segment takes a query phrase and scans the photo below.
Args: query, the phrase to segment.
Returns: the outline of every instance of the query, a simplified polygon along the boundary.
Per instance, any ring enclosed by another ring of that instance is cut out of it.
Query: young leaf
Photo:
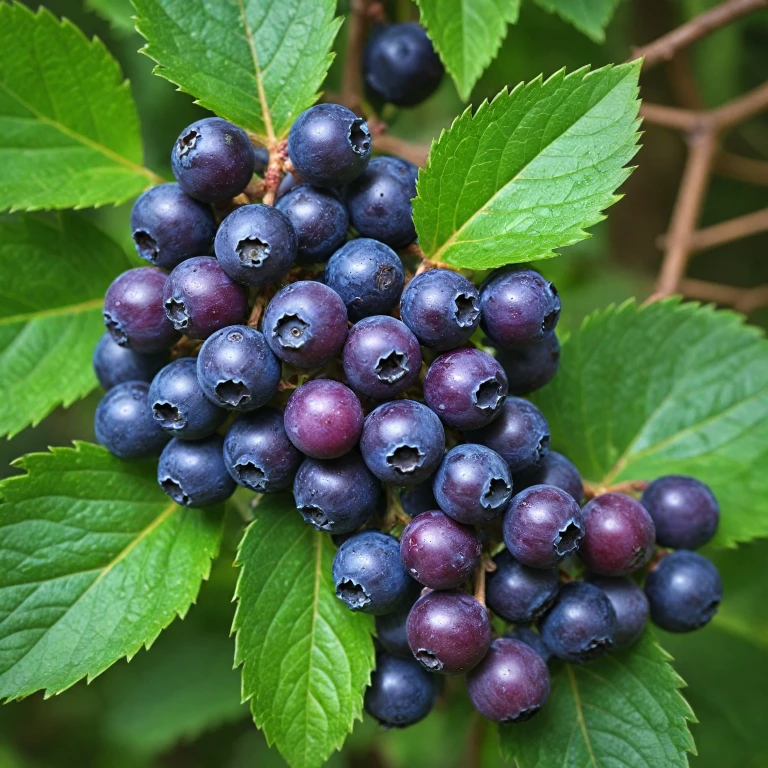
[[[589,235],[583,230],[605,218],[600,212],[618,199],[614,192],[630,173],[626,165],[637,151],[637,127],[639,62],[589,71],[582,69],[567,75],[562,70],[547,80],[521,84],[511,92],[503,91],[490,103],[484,102],[473,116],[468,108],[432,146],[426,168],[419,172],[418,195],[413,204],[414,218],[422,249],[429,259],[475,269],[552,257],[553,249],[576,243]]]
[[[463,101],[468,100],[472,89],[482,73],[496,55],[507,31],[507,25],[515,23],[519,16],[520,0],[416,0],[420,10],[420,20],[434,44],[446,69],[453,79]]]
[[[20,4],[0,3],[0,135],[0,165],[3,169],[3,182],[0,186],[0,210],[28,210],[77,208],[124,202],[161,179],[143,166],[138,119],[128,82],[124,80],[117,63],[98,39],[89,40],[67,20],[60,21],[42,7],[35,13]]]
[[[596,42],[601,43],[605,40],[605,28],[611,20],[619,0],[591,0],[587,2],[580,0],[536,0],[537,4],[546,11],[555,13],[567,22]]]
[[[203,0],[133,0],[138,15],[137,28],[148,41],[143,51],[159,64],[155,71],[198,99],[198,103],[219,115],[253,132],[264,142],[285,137],[297,115],[315,101],[332,59],[331,47],[340,23],[334,16],[335,0],[218,0],[215,4]]]
[[[548,768],[552,766],[587,766],[594,768],[622,765],[626,768],[688,767],[687,753],[696,751],[686,721],[694,721],[693,712],[678,690],[685,684],[668,663],[671,658],[647,632],[627,651],[609,655],[596,662],[580,666],[561,663],[553,669],[551,694],[546,706],[529,722],[499,727],[502,753],[522,768]]]
[[[274,743],[292,768],[319,768],[333,751],[341,747],[356,718],[361,718],[363,694],[374,665],[373,617],[351,612],[335,597],[331,569],[335,549],[327,534],[319,533],[302,521],[290,496],[264,496],[239,548],[238,563],[242,568],[236,592],[238,603],[234,625],[236,632],[236,664],[242,664],[242,697],[249,701],[256,725],[263,729],[269,743]]]
[[[104,330],[101,309],[105,291],[116,275],[132,266],[120,247],[81,216],[65,213],[54,217],[22,215],[0,219],[0,282],[3,299],[0,303],[0,435],[12,436],[31,424],[37,424],[59,405],[67,406],[89,393],[97,384],[91,365],[93,349]]]
[[[130,0],[86,0],[86,5],[96,13],[110,23],[113,32],[117,35],[126,35],[134,32],[135,28],[133,18],[133,9]]]
[[[28,473],[0,482],[0,654],[0,700],[15,699],[43,689],[47,695],[59,693],[85,677],[93,679],[121,657],[131,657],[144,645],[148,646],[177,615],[183,616],[193,602],[217,552],[221,535],[221,514],[216,510],[183,509],[170,502],[157,485],[154,464],[121,462],[103,448],[89,443],[77,443],[74,448],[52,448],[50,453],[27,455],[15,464]]]
[[[534,398],[550,421],[554,447],[572,458],[587,479],[603,487],[627,480],[649,480],[665,474],[692,474],[710,485],[722,508],[720,526],[713,543],[724,547],[768,534],[768,474],[763,469],[768,456],[768,345],[761,330],[744,325],[739,315],[672,299],[641,308],[632,302],[591,315],[563,346],[559,375]]]

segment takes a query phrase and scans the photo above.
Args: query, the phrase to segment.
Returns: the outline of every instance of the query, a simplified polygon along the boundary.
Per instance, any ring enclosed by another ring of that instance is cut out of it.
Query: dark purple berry
[[[275,200],[280,200],[284,195],[297,186],[302,183],[301,179],[296,175],[290,172],[289,172],[284,175],[277,188],[275,196]]]
[[[405,513],[412,517],[426,511],[434,510],[439,508],[432,489],[433,482],[431,478],[414,486],[402,488],[399,495],[401,504]]]
[[[541,617],[552,604],[560,587],[557,568],[533,568],[526,566],[515,560],[507,550],[503,550],[493,559],[497,569],[486,576],[486,592],[488,608],[506,621],[518,624],[529,624]]]
[[[615,578],[590,575],[588,581],[601,589],[608,596],[617,618],[616,630],[614,636],[614,647],[619,649],[628,647],[635,643],[642,633],[646,625],[649,612],[649,606],[648,601],[642,588],[634,582],[624,577]]]
[[[499,348],[496,357],[508,376],[510,394],[517,395],[526,395],[540,389],[552,380],[558,371],[560,359],[560,345],[556,335],[553,333],[546,336],[541,340],[527,347],[511,350]]]
[[[99,341],[94,351],[93,360],[94,371],[100,384],[106,391],[117,385],[129,381],[138,381],[151,382],[157,372],[170,361],[168,350],[152,354],[142,354],[120,345],[115,342],[109,333],[105,333]]]
[[[386,652],[395,656],[405,657],[413,661],[413,656],[407,641],[406,623],[413,601],[405,600],[395,611],[375,617],[376,639]],[[421,585],[417,584],[419,592],[421,591]]]
[[[580,473],[573,463],[561,454],[554,451],[549,451],[539,464],[531,469],[514,475],[514,484],[517,492],[534,485],[551,485],[567,492],[578,502],[582,501],[584,494],[583,483]]]
[[[269,150],[265,147],[253,147],[254,161],[254,173],[260,176],[264,176],[268,166],[269,160]]]
[[[538,632],[527,626],[519,626],[513,628],[506,632],[504,636],[523,642],[536,652],[547,665],[552,658],[552,654],[546,646]]]

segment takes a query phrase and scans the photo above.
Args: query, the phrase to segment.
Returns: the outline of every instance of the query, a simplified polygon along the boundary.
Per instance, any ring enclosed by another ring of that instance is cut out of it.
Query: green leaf
[[[373,618],[351,612],[335,597],[331,571],[335,548],[328,536],[303,523],[290,496],[265,496],[256,510],[256,518],[247,530],[238,554],[238,564],[242,568],[236,592],[238,603],[234,625],[236,632],[236,664],[242,664],[242,697],[249,700],[255,723],[265,731],[268,742],[276,745],[292,768],[318,768],[333,751],[341,747],[356,718],[361,718],[363,694],[374,665]]]
[[[544,81],[540,78],[499,94],[490,104],[484,101],[474,115],[467,109],[431,148],[426,167],[419,172],[418,195],[413,204],[415,223],[422,249],[430,259],[473,269],[553,257],[553,249],[576,243],[589,235],[583,230],[605,218],[600,212],[618,199],[614,192],[632,170],[625,167],[637,151],[637,127],[639,62],[589,71],[585,68],[567,75],[563,70]]]
[[[144,645],[148,647],[177,614],[183,616],[194,600],[217,552],[221,535],[221,512],[181,508],[170,502],[158,487],[154,463],[123,463],[100,446],[78,442],[74,448],[52,448],[50,453],[26,455],[15,464],[28,473],[0,482],[0,657],[0,699],[17,699],[42,689],[48,695],[59,693],[85,677],[91,680],[123,656],[131,657]]]
[[[572,0],[536,0],[537,4],[546,11],[555,13],[567,22],[596,42],[601,43],[605,40],[605,28],[610,21],[620,0]]]
[[[28,210],[77,208],[124,202],[161,179],[143,166],[138,118],[128,82],[124,80],[117,63],[98,39],[89,40],[67,20],[60,21],[44,8],[35,13],[21,4],[0,3],[0,135],[0,165],[3,169],[3,183],[0,187],[0,210]]]
[[[496,55],[507,32],[507,25],[517,21],[520,7],[520,0],[416,0],[420,10],[420,21],[426,29],[447,70],[452,77],[462,99],[468,100],[472,89],[482,73]]]
[[[331,47],[341,21],[334,18],[335,0],[222,0],[212,3],[202,0],[133,0],[138,14],[137,29],[148,41],[143,51],[159,64],[155,71],[198,99],[198,103],[219,115],[251,131],[266,143],[285,137],[298,114],[315,102],[332,59]]]
[[[678,690],[685,684],[668,663],[671,657],[659,646],[648,630],[632,648],[583,666],[560,664],[553,670],[551,695],[545,707],[530,722],[500,727],[501,751],[520,768],[550,768],[554,766],[604,768],[620,765],[626,768],[688,767],[687,753],[695,750],[686,721],[694,721],[694,714]]]
[[[713,543],[723,547],[768,534],[768,475],[763,469],[768,456],[768,345],[761,330],[744,325],[739,315],[673,299],[640,308],[632,302],[591,315],[563,346],[559,375],[534,398],[550,421],[554,447],[572,458],[587,480],[601,486],[677,473],[695,476],[710,485],[721,505],[721,522]]]
[[[0,219],[0,387],[0,435],[14,435],[29,425],[37,424],[59,405],[67,406],[86,395],[97,386],[91,362],[94,347],[104,330],[101,310],[104,294],[112,279],[132,265],[121,248],[81,216],[65,213],[58,216],[22,215]]]
[[[86,5],[100,16],[109,22],[112,28],[113,32],[119,35],[125,35],[134,32],[135,28],[133,18],[133,9],[130,0],[86,0]]]

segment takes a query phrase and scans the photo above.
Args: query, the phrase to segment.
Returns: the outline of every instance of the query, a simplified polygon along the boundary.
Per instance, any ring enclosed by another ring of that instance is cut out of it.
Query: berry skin
[[[462,430],[478,429],[488,424],[498,416],[507,396],[507,378],[502,368],[492,356],[473,348],[462,348],[444,353],[436,358],[428,370],[424,382],[424,395],[427,405],[435,411],[446,425]]]
[[[444,351],[458,347],[469,339],[480,323],[480,304],[477,289],[464,276],[447,269],[431,269],[414,277],[404,289],[401,300],[401,318],[416,336],[420,343],[435,350]]]
[[[287,172],[283,177],[278,186],[275,195],[276,201],[280,199],[291,190],[303,182],[291,172]]]
[[[407,641],[406,622],[413,602],[405,600],[395,611],[375,617],[376,637],[379,643],[386,652],[395,656],[408,658],[413,662],[413,656]],[[420,591],[421,585],[417,585]],[[423,671],[419,664],[419,670]]]
[[[641,503],[626,495],[617,493],[608,493],[597,497],[588,502],[583,509],[584,527],[584,537],[580,546],[580,556],[591,571],[604,576],[623,576],[644,566],[653,554],[655,539],[655,529],[652,519]]]
[[[708,486],[692,477],[676,475],[671,475],[658,478],[647,487],[642,496],[641,502],[648,511],[655,524],[658,545],[678,549],[697,549],[709,541],[714,535],[718,527],[720,511],[718,503]]]
[[[452,589],[461,585],[470,578],[479,564],[482,552],[482,545],[479,537],[473,528],[458,523],[440,511],[428,511],[417,516],[404,528],[400,542],[400,550],[403,563],[411,576],[425,586],[437,590]]]
[[[316,379],[303,384],[294,391],[286,405],[284,417],[286,433],[291,441],[302,453],[317,459],[332,459],[340,457],[356,446],[362,432],[364,417],[362,407],[358,398],[350,389],[339,382],[325,379]]]
[[[106,327],[112,338],[117,344],[143,354],[157,353],[169,348],[179,339],[180,335],[167,319],[163,307],[163,289],[166,279],[166,273],[158,269],[150,267],[141,267],[126,271],[116,278],[106,292],[103,315]]]
[[[363,458],[371,471],[381,480],[396,486],[414,485],[429,478],[438,466],[445,452],[445,434],[441,422],[434,413],[421,403],[408,400],[397,400],[380,406],[368,415],[363,426],[360,448]]]
[[[350,183],[364,171],[370,159],[372,144],[371,136],[367,123],[345,107],[335,104],[318,104],[301,113],[290,129],[287,148],[289,156],[299,176],[311,184],[321,187],[339,187]]]
[[[642,633],[647,622],[649,611],[649,605],[643,589],[634,582],[624,577],[614,578],[589,575],[588,582],[598,587],[608,596],[617,618],[616,630],[614,636],[614,648],[619,649],[628,647],[635,643]]]
[[[213,434],[223,423],[227,417],[227,412],[210,401],[204,395],[197,378],[196,361],[191,358],[181,358],[167,365],[154,377],[149,390],[149,403],[153,417],[160,427],[169,435],[176,438],[197,440]]]
[[[467,690],[473,705],[483,716],[492,721],[502,723],[518,723],[527,721],[535,715],[547,701],[550,691],[550,676],[546,664],[537,652],[526,643],[509,637],[502,637],[493,641],[485,657],[480,664],[467,675]]]
[[[498,453],[507,463],[513,475],[537,467],[546,457],[549,449],[550,435],[549,425],[540,410],[529,401],[518,398],[508,398],[504,404],[498,417],[490,424],[483,428],[465,433],[466,440],[485,445]]]
[[[263,177],[266,171],[269,161],[269,150],[265,147],[253,147],[254,161],[254,173]]]
[[[388,25],[373,33],[365,46],[362,63],[364,81],[367,89],[376,99],[404,107],[415,106],[429,97],[439,87],[444,71],[443,66],[423,28],[414,21]]]
[[[158,467],[158,481],[163,490],[178,504],[187,507],[206,507],[221,503],[230,497],[237,487],[225,466],[223,456],[223,438],[217,433],[203,440],[193,441],[171,440],[161,454]]]
[[[557,452],[549,451],[539,464],[533,468],[518,474],[514,476],[514,485],[518,492],[534,485],[551,485],[559,488],[570,494],[578,502],[582,501],[584,494],[583,483],[580,473],[573,463],[563,455]]]
[[[547,665],[552,658],[552,655],[537,632],[530,628],[525,626],[518,626],[506,632],[504,636],[523,642],[535,651]]]
[[[419,168],[404,160],[394,157],[379,157],[372,160],[365,171],[345,189],[345,198],[352,224],[361,236],[382,242],[393,248],[401,248],[416,240],[416,231],[413,221],[411,200],[416,197],[416,182]]]
[[[459,522],[467,524],[478,524],[488,522],[503,513],[512,495],[512,480],[507,466],[503,459],[492,450],[480,445],[465,444],[454,447],[446,454],[435,476],[433,490],[440,509]]]
[[[215,258],[207,256],[197,256],[184,261],[171,272],[164,285],[163,297],[166,316],[176,330],[191,338],[205,339],[219,329],[243,322],[248,312],[248,298],[246,290],[227,275]]]
[[[503,550],[494,559],[496,570],[487,574],[486,591],[488,608],[506,621],[518,624],[530,624],[542,616],[555,600],[559,587],[558,573],[556,568],[545,569],[528,567],[515,560],[507,550]]]
[[[224,219],[219,228],[214,243],[216,256],[222,268],[234,280],[244,285],[261,287],[275,283],[284,277],[293,265],[296,259],[298,244],[297,234],[289,218],[275,207],[259,204],[238,207]]]
[[[217,331],[203,343],[197,361],[198,380],[206,396],[219,407],[242,412],[254,410],[268,402],[277,391],[281,373],[280,363],[268,346],[262,334],[254,329],[243,325],[234,325]]]
[[[680,633],[692,631],[705,625],[714,617],[722,597],[722,582],[717,569],[708,559],[694,552],[681,550],[666,555],[647,576],[645,584],[645,593],[648,598],[651,618],[658,626],[667,631]]]
[[[541,636],[546,646],[557,657],[566,661],[579,664],[596,659],[612,649],[617,625],[616,614],[607,595],[600,589],[594,585],[581,582],[571,582],[562,586],[554,605],[541,621],[539,627]]]
[[[158,456],[164,445],[168,442],[168,438],[153,419],[148,400],[149,384],[138,381],[130,381],[116,385],[107,392],[98,405],[95,415],[95,430],[97,441],[113,454],[123,459],[140,459]]]
[[[554,486],[538,485],[524,490],[513,497],[504,515],[503,528],[503,537],[510,554],[522,564],[535,568],[552,568],[577,550],[583,541],[585,529],[582,511],[571,495]]]
[[[368,316],[385,314],[396,305],[402,292],[405,278],[402,263],[396,253],[388,246],[383,243],[367,238],[359,238],[348,242],[332,255],[326,266],[325,275],[325,283],[340,295],[346,306],[350,321],[355,322]]]
[[[321,367],[339,354],[347,337],[348,322],[346,309],[338,294],[323,284],[315,281],[299,281],[284,287],[271,300],[264,315],[263,330],[267,342],[274,353],[281,359],[299,368]]]
[[[539,342],[553,332],[559,318],[561,306],[557,292],[553,285],[534,270],[512,268],[494,272],[481,287],[480,296],[482,311],[482,326],[488,335],[498,346],[508,349],[518,349]]]
[[[433,493],[432,486],[432,478],[413,486],[401,489],[399,496],[401,504],[405,513],[410,516],[413,517],[423,512],[438,509],[438,505]]]
[[[211,253],[216,229],[215,221],[211,207],[185,194],[178,185],[169,183],[156,186],[143,193],[136,201],[131,212],[130,227],[138,255],[158,267],[172,269],[187,258]]]
[[[300,466],[294,480],[293,491],[297,508],[305,520],[317,529],[335,534],[352,533],[370,519],[377,507],[382,493],[381,486],[373,474],[368,470],[358,452],[353,451],[337,459],[329,460],[305,459]]]
[[[411,581],[400,560],[398,540],[377,531],[364,531],[350,538],[340,546],[333,561],[332,574],[338,597],[352,610],[377,615],[392,612],[406,598],[411,587]]]
[[[561,351],[559,342],[555,334],[551,333],[538,342],[521,349],[507,350],[499,348],[496,357],[506,372],[509,382],[509,390],[512,395],[525,395],[540,389],[552,380],[558,371]]]
[[[255,156],[249,139],[245,131],[221,118],[213,117],[199,120],[184,129],[175,143],[171,155],[172,170],[178,184],[186,194],[198,200],[209,203],[222,202],[240,194],[251,180],[255,167]]]
[[[109,333],[105,333],[98,342],[93,355],[93,365],[95,373],[100,384],[106,391],[117,385],[129,381],[138,381],[151,382],[157,372],[169,362],[169,353],[165,351],[152,354],[141,354],[116,343]]]
[[[464,591],[431,591],[418,599],[409,613],[406,626],[409,645],[416,659],[429,671],[448,675],[461,674],[477,666],[488,651],[491,640],[491,626],[487,611],[477,600]]]

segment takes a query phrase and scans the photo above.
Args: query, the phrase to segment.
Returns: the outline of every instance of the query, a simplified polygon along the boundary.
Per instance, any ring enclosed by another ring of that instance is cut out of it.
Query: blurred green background
[[[239,674],[231,669],[234,645],[231,637],[234,536],[188,617],[161,635],[151,653],[140,652],[131,663],[121,662],[89,685],[82,683],[46,702],[40,694],[0,709],[0,768],[82,767],[265,768],[285,765],[250,723],[247,708],[239,704]],[[768,743],[761,737],[768,699],[768,612],[763,608],[768,582],[759,576],[768,557],[768,544],[758,544],[716,556],[726,583],[726,601],[716,623],[693,636],[661,638],[690,687],[685,693],[703,725],[692,726],[701,757],[690,758],[693,766],[751,768],[768,765]],[[567,256],[540,265],[555,282],[563,298],[562,332],[575,327],[591,311],[632,296],[648,296],[661,258],[655,242],[668,223],[686,152],[680,135],[647,126],[636,171],[622,189],[625,196],[586,242],[567,250]],[[500,53],[473,91],[474,105],[505,87],[560,69],[624,61],[633,47],[649,41],[715,3],[710,0],[622,0],[600,46],[530,2],[524,3],[519,24],[511,28]],[[131,82],[142,123],[147,165],[168,177],[170,147],[183,127],[205,113],[170,83],[152,75],[152,61],[137,52],[143,41],[132,29],[128,0],[49,0],[46,7],[106,42]],[[449,768],[468,765],[467,734],[483,740],[482,766],[501,765],[492,730],[474,721],[459,681],[449,679],[444,704],[426,721],[403,732],[379,730],[369,719],[358,725],[344,750],[327,763],[332,766]],[[691,50],[689,60],[706,105],[715,106],[759,84],[768,71],[768,11],[724,28]],[[768,282],[768,233],[696,255],[687,273],[692,277],[746,287]],[[93,440],[92,417],[98,393],[66,410],[59,409],[40,425],[0,444],[0,473],[13,474],[10,462],[22,454],[79,439]],[[447,77],[437,95],[419,108],[393,116],[391,132],[408,139],[429,141],[464,108]],[[768,189],[715,177],[703,208],[703,226],[768,207]],[[727,148],[742,155],[768,160],[768,115],[760,116],[728,136]],[[130,205],[85,212],[128,249]],[[668,71],[661,66],[642,77],[642,96],[650,102],[675,104]],[[346,29],[342,27],[327,89],[338,88]],[[408,0],[397,0],[391,14],[402,17],[414,12]],[[766,326],[768,311],[760,309],[749,321]]]

